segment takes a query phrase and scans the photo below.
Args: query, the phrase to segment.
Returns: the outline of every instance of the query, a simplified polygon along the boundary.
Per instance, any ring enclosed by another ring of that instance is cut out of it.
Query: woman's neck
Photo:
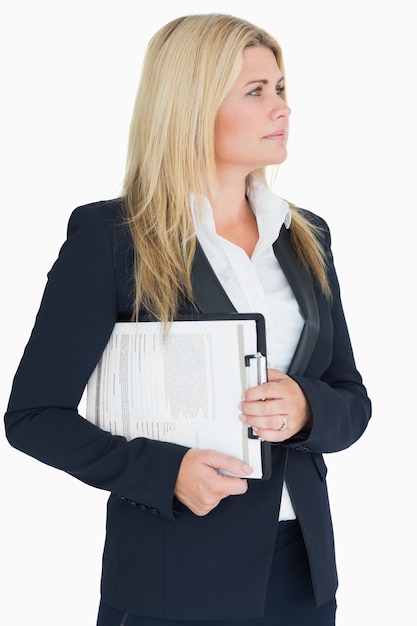
[[[239,246],[251,257],[259,237],[256,219],[246,196],[246,181],[238,183],[225,185],[221,185],[216,195],[209,194],[209,200],[213,211],[213,215],[217,234],[222,237]]]

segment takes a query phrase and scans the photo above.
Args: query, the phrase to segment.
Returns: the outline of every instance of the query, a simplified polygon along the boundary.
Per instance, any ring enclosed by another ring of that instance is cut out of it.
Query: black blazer
[[[330,236],[324,221],[310,213],[305,214],[323,229],[333,296],[332,301],[323,297],[309,275],[301,268],[295,256],[287,229],[283,228],[273,249],[292,287],[306,321],[289,373],[301,385],[310,403],[313,421],[310,435],[299,435],[272,449],[273,476],[267,481],[250,480],[247,494],[226,498],[209,515],[198,518],[172,496],[185,447],[141,438],[130,441],[103,431],[79,415],[77,410],[85,385],[107,342],[115,322],[131,319],[133,290],[132,271],[133,254],[130,236],[123,220],[121,199],[81,206],[71,215],[67,238],[50,273],[36,322],[17,372],[5,418],[7,437],[14,447],[93,486],[109,491],[106,544],[103,557],[102,596],[105,603],[140,615],[176,619],[224,619],[262,616],[275,535],[284,474],[307,545],[316,604],[326,602],[337,588],[332,527],[325,479],[327,470],[321,454],[347,448],[363,434],[370,416],[370,403],[354,361],[339,295],[338,285],[330,250]],[[199,246],[193,269],[193,286],[196,304],[204,312],[228,312],[235,311]],[[190,305],[185,302],[179,313],[191,313]]]

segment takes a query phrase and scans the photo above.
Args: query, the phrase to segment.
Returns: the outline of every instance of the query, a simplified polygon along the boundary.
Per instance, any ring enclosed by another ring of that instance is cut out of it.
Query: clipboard
[[[107,345],[87,384],[87,419],[103,429],[130,439],[140,436],[197,448],[210,448],[236,456],[255,468],[249,479],[268,479],[271,473],[271,445],[257,438],[249,427],[238,420],[238,405],[244,389],[266,381],[266,350],[265,321],[261,314],[245,313],[188,315],[171,323],[165,334],[162,323],[152,321],[117,322]]]

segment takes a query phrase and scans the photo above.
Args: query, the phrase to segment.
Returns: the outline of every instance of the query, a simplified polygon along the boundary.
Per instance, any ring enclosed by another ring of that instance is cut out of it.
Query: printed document
[[[242,392],[248,387],[265,381],[266,361],[257,351],[257,329],[255,319],[237,319],[185,321],[172,322],[166,334],[160,322],[117,322],[102,356],[87,385],[87,418],[104,430],[128,438],[144,437],[175,443],[194,448],[214,449],[238,457],[253,467],[254,471],[248,478],[262,478],[261,441],[249,436],[248,427],[237,419]]]

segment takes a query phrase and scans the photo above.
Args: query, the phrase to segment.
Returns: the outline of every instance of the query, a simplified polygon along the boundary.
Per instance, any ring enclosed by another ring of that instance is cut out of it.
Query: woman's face
[[[269,165],[280,164],[285,160],[287,153],[286,148],[290,110],[282,97],[284,86],[284,80],[273,53],[269,48],[252,46],[244,49],[242,70],[235,84],[218,111],[216,121],[215,141],[216,153],[216,161],[218,172],[224,174],[236,172],[245,176],[255,169]]]

